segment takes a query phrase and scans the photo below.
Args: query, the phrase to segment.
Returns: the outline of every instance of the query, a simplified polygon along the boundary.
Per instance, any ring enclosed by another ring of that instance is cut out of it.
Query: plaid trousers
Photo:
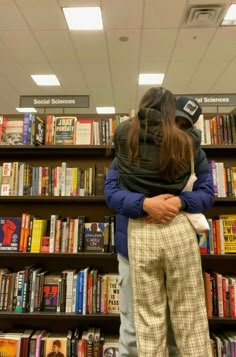
[[[168,224],[148,224],[142,219],[129,219],[128,232],[128,246],[132,280],[134,307],[134,319],[136,331],[138,353],[140,357],[164,357],[168,356],[166,339],[167,331],[166,314],[167,298],[169,303],[171,320],[180,357],[212,357],[209,334],[200,255],[195,231],[184,214],[180,213]]]

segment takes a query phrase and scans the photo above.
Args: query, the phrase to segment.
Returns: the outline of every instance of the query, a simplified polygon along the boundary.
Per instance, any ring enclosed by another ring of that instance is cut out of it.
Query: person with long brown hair
[[[167,326],[166,321],[166,313],[167,299],[170,309],[171,320],[179,353],[183,357],[211,357],[211,352],[203,284],[200,255],[195,231],[186,217],[181,211],[182,203],[179,195],[189,179],[191,172],[190,155],[192,150],[197,166],[195,170],[198,176],[209,170],[205,154],[200,148],[199,132],[195,129],[183,130],[176,119],[176,100],[174,95],[165,88],[151,88],[145,94],[140,103],[138,114],[133,118],[121,124],[116,130],[114,138],[116,156],[118,160],[119,183],[121,187],[133,192],[142,192],[147,198],[163,194],[173,194],[173,198],[168,198],[180,211],[173,219],[156,224],[150,224],[144,219],[129,219],[128,234],[128,250],[131,269],[134,306],[134,317],[139,357],[146,357],[167,356],[166,335]],[[189,99],[184,104],[185,111],[190,117],[202,111],[194,99]]]

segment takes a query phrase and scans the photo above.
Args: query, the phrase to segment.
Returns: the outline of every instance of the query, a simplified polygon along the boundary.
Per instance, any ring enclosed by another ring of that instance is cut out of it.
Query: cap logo
[[[193,116],[195,114],[198,109],[199,108],[197,104],[191,100],[188,100],[188,101],[185,105],[183,109],[184,110],[188,113]]]

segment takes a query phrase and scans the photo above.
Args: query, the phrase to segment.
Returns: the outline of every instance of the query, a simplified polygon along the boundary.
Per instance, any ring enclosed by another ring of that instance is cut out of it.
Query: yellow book
[[[33,222],[32,236],[31,245],[31,253],[38,253],[40,252],[41,240],[44,235],[45,237],[46,232],[46,229],[47,221],[42,219],[34,219]]]
[[[224,252],[227,253],[236,253],[236,214],[232,214],[224,215],[224,214],[219,216],[219,219],[223,220],[223,224],[224,244]]]

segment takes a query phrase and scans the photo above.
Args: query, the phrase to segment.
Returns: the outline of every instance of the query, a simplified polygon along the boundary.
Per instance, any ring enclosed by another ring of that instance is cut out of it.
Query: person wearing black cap
[[[177,207],[179,212],[160,219],[157,224],[149,224],[143,219],[129,219],[128,240],[133,289],[135,323],[139,356],[167,356],[166,339],[166,304],[168,299],[173,327],[178,348],[181,356],[211,357],[211,353],[200,259],[195,231],[180,210],[186,208],[186,201],[181,193],[190,175],[190,151],[194,149],[195,167],[196,172],[199,176],[210,173],[205,154],[200,148],[200,138],[199,131],[193,127],[195,118],[199,105],[193,98],[186,98],[176,102],[172,93],[164,88],[150,88],[141,100],[139,113],[134,119],[124,122],[115,131],[115,148],[118,161],[119,186],[132,192],[142,193],[147,197],[152,197],[156,195],[169,194],[168,201]],[[190,127],[182,130],[175,117],[175,108],[178,104],[183,109]],[[149,198],[144,198],[143,207],[145,212],[145,202]],[[188,192],[186,197],[194,193]],[[204,201],[202,205],[204,211]]]

